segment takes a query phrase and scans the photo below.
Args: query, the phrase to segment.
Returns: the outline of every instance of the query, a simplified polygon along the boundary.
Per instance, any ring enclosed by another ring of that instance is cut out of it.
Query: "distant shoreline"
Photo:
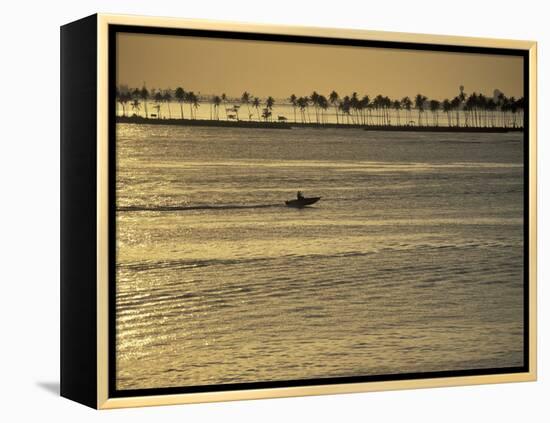
[[[192,126],[216,127],[256,128],[263,129],[280,129],[305,128],[332,129],[336,128],[341,129],[361,129],[369,131],[421,132],[430,132],[475,133],[494,133],[523,132],[523,128],[497,127],[461,127],[453,126],[449,127],[441,126],[402,126],[380,125],[369,125],[325,123],[276,122],[246,121],[242,120],[238,121],[195,119],[168,119],[146,118],[139,116],[116,116],[116,123],[163,125]]]

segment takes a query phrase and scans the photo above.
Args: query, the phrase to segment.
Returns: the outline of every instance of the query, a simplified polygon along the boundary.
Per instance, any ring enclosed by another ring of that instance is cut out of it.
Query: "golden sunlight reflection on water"
[[[523,358],[523,233],[522,134],[462,134],[378,133],[356,130],[307,129],[290,131],[232,128],[191,128],[117,124],[117,388],[130,389],[498,367],[521,366]],[[323,198],[310,209],[285,208],[284,201],[295,196],[297,190]]]

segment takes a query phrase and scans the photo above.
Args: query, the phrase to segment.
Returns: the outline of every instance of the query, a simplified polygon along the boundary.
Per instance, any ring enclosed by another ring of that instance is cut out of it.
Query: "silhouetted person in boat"
[[[297,199],[299,200],[303,200],[304,198],[304,197],[301,191],[298,191],[297,194]]]

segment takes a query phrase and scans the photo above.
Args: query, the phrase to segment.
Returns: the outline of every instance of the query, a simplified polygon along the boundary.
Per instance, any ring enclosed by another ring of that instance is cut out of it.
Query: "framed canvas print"
[[[105,408],[536,380],[536,47],[535,42],[297,27],[280,27],[159,18],[94,15],[61,27],[61,395],[95,408]]]

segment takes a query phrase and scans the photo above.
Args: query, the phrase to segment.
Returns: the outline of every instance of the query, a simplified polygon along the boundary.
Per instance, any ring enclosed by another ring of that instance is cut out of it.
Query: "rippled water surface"
[[[523,187],[523,134],[469,134],[372,132],[350,129],[296,129],[292,130],[131,125],[117,124],[117,240],[116,303],[117,389],[168,387],[517,366],[523,365]],[[320,202],[307,209],[293,209],[283,206],[300,189],[309,196],[323,196]]]

